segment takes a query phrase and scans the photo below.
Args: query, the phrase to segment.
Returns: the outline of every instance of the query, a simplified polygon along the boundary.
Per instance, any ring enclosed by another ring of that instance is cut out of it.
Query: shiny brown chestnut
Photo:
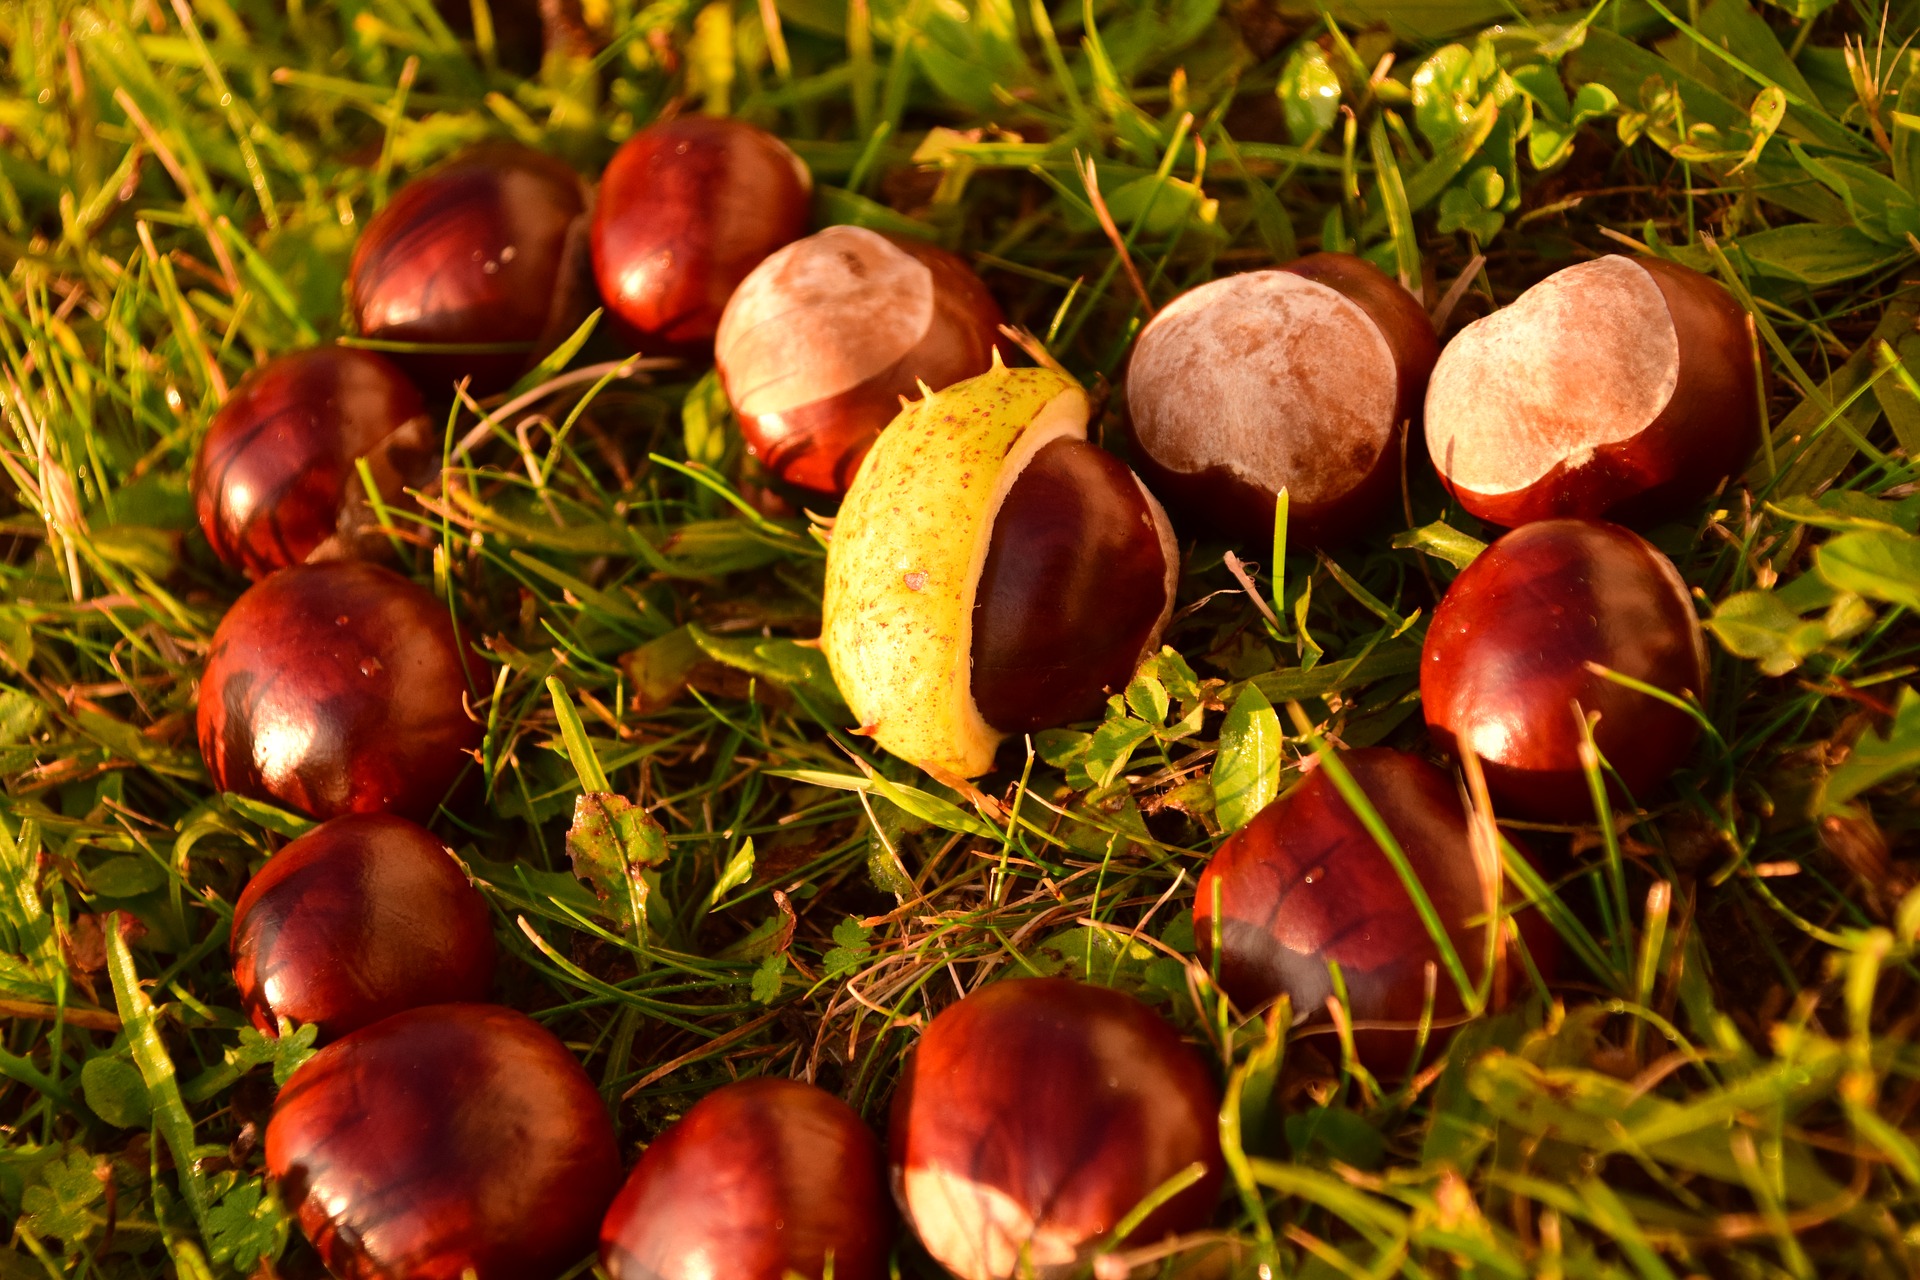
[[[611,1280],[785,1280],[797,1276],[805,1280],[884,1280],[894,1215],[886,1191],[880,1145],[861,1117],[836,1097],[812,1085],[789,1079],[762,1078],[726,1085],[703,1098],[648,1146],[609,1209],[601,1228],[600,1262]]]
[[[291,806],[321,820],[349,813],[392,812],[423,820],[449,794],[481,740],[480,724],[466,710],[483,669],[478,658],[455,633],[444,601],[389,569],[359,561],[332,561],[281,569],[243,593],[215,630],[199,689],[197,720],[200,747],[215,787]]]
[[[725,306],[737,286],[765,257],[804,234],[810,210],[812,178],[804,163],[775,136],[741,120],[701,115],[683,117],[642,128],[619,149],[603,174],[592,222],[592,259],[601,294],[613,312],[642,336],[675,347],[699,346],[712,341]]]
[[[1403,434],[1418,412],[1439,349],[1431,323],[1415,297],[1371,263],[1350,254],[1316,253],[1279,268],[1230,276],[1195,287],[1161,310],[1140,334],[1126,374],[1126,398],[1136,466],[1179,518],[1258,546],[1270,542],[1278,491],[1289,491],[1289,532],[1309,542],[1330,542],[1359,533],[1394,507],[1399,487]]]
[[[365,459],[383,500],[396,499],[405,485],[420,483],[437,463],[437,446],[421,395],[396,364],[375,352],[324,345],[278,357],[245,375],[213,416],[196,460],[191,484],[199,523],[217,557],[254,578],[308,559],[358,554],[371,528],[357,461]]]
[[[1686,760],[1698,737],[1698,724],[1682,710],[1591,671],[1594,663],[1675,695],[1706,693],[1707,657],[1704,637],[1685,583],[1667,557],[1626,528],[1600,521],[1567,519],[1530,523],[1498,539],[1456,578],[1435,613],[1422,651],[1421,692],[1429,732],[1438,746],[1456,753],[1464,744],[1481,758],[1496,805],[1512,815],[1557,822],[1593,822],[1596,814],[1579,754],[1582,736],[1577,715],[1596,716],[1594,742],[1632,798],[1645,800]]]
[[[1331,965],[1339,966],[1361,1061],[1376,1073],[1397,1074],[1408,1069],[1415,1050],[1432,968],[1433,1013],[1428,1045],[1444,1044],[1466,1006],[1398,872],[1323,767],[1318,767],[1222,843],[1196,887],[1195,934],[1203,964],[1216,964],[1220,985],[1242,1009],[1254,1010],[1285,993],[1296,1014],[1327,1022],[1326,1002],[1334,992]],[[1447,774],[1426,760],[1389,748],[1342,751],[1341,760],[1402,849],[1473,983],[1484,978],[1488,923],[1501,881],[1498,863],[1477,858],[1459,791]],[[1524,971],[1503,940],[1496,954],[1495,1003],[1523,990]],[[1556,948],[1537,911],[1519,917],[1528,949],[1537,965],[1548,967]]]
[[[1159,1185],[1196,1162],[1205,1168],[1202,1178],[1158,1207],[1128,1238],[1141,1246],[1205,1224],[1224,1174],[1217,1133],[1218,1091],[1206,1066],[1161,1017],[1130,995],[1057,977],[997,981],[945,1010],[927,1026],[906,1067],[891,1109],[890,1157],[895,1195],[928,1253],[962,1280],[1004,1280],[1017,1274],[1049,1280],[1081,1270],[1122,1219]]]
[[[1760,442],[1760,384],[1745,311],[1721,285],[1700,273],[1661,259],[1610,255],[1560,270],[1526,291],[1510,305],[1464,328],[1448,343],[1433,372],[1425,407],[1427,446],[1442,481],[1469,513],[1508,528],[1545,518],[1610,516],[1634,522],[1673,518],[1745,466]]]
[[[272,1034],[279,1018],[316,1025],[326,1042],[406,1008],[486,999],[497,956],[488,907],[446,847],[424,827],[391,814],[350,814],[323,824],[280,849],[250,880],[235,907],[231,938],[235,980],[243,1007],[256,1028]]]
[[[842,495],[871,443],[899,411],[900,401],[988,371],[1003,317],[990,292],[962,259],[928,243],[851,226],[833,226],[777,250],[749,274],[726,305],[715,340],[715,360],[749,451],[788,484],[836,496]]]
[[[444,395],[461,378],[470,378],[473,394],[484,395],[504,389],[570,333],[586,315],[588,299],[583,241],[586,198],[583,180],[558,159],[517,144],[494,142],[471,148],[410,182],[367,224],[351,261],[349,287],[353,316],[361,336],[385,341],[467,347],[466,351],[395,353],[394,358],[429,394]]]
[[[326,1266],[342,1280],[551,1280],[590,1252],[601,1214],[619,1186],[620,1162],[611,1119],[590,1078],[560,1040],[525,1015],[497,1005],[449,1004],[408,1010],[369,1025],[323,1048],[293,1074],[276,1101],[265,1137],[265,1168]]]

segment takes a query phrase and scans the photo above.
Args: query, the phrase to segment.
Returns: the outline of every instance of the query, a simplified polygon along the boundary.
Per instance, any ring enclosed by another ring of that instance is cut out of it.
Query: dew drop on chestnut
[[[485,999],[491,984],[496,954],[488,907],[446,847],[424,827],[390,814],[352,814],[329,821],[284,846],[251,878],[235,907],[231,941],[235,979],[243,1007],[256,1027],[273,1034],[279,1018],[318,1024],[322,1040],[330,1040],[409,1007]]]
[[[602,1212],[618,1187],[620,1166],[612,1122],[591,1080],[561,1041],[522,1013],[492,1005],[446,1004],[404,1011],[362,1028],[323,1048],[295,1072],[279,1095],[265,1135],[265,1168],[329,1270],[346,1280],[422,1277],[432,1280],[551,1280],[589,1254]]]
[[[730,1280],[822,1280],[830,1255],[833,1280],[884,1280],[894,1215],[885,1190],[880,1145],[859,1114],[824,1090],[795,1080],[762,1078],[726,1085],[703,1098],[647,1148],[609,1209],[601,1229],[601,1262],[611,1280],[707,1280],[723,1271]]]
[[[1568,519],[1532,522],[1503,536],[1463,570],[1437,608],[1423,648],[1421,690],[1428,728],[1437,745],[1454,752],[1466,744],[1480,757],[1497,807],[1516,816],[1571,823],[1596,821],[1591,792],[1578,755],[1582,738],[1574,709],[1599,716],[1593,730],[1596,745],[1635,801],[1644,802],[1687,760],[1698,737],[1698,723],[1683,711],[1593,672],[1591,662],[1676,695],[1706,696],[1706,643],[1685,583],[1667,557],[1637,534],[1608,522]]]
[[[971,691],[982,715],[995,729],[1017,734],[1096,716],[1109,693],[1123,689],[1169,614],[1178,556],[1159,506],[1124,463],[1088,441],[1062,438],[1042,447],[1009,489],[994,525],[974,604]]]
[[[199,689],[197,721],[200,748],[216,788],[286,805],[321,820],[349,813],[394,812],[421,820],[448,796],[480,742],[480,727],[465,709],[483,665],[455,633],[444,601],[389,569],[359,561],[332,561],[281,569],[243,593],[216,629]]]
[[[1160,1016],[1130,995],[1061,978],[999,980],[945,1010],[928,1025],[907,1064],[891,1109],[890,1156],[895,1193],[923,1245],[961,1280],[1006,1280],[1027,1263],[1048,1280],[1082,1266],[1126,1215],[1163,1182],[1197,1162],[1205,1175],[1155,1210],[1127,1239],[1137,1247],[1198,1227],[1209,1218],[1224,1171],[1217,1136],[1218,1091],[1207,1067]]]
[[[307,559],[325,546],[338,555],[358,550],[347,516],[365,491],[355,461],[366,457],[378,484],[384,475],[396,481],[382,499],[397,498],[402,484],[417,482],[438,460],[421,395],[396,364],[375,352],[324,345],[278,357],[244,376],[213,416],[196,461],[191,484],[200,525],[217,557],[255,578]]]

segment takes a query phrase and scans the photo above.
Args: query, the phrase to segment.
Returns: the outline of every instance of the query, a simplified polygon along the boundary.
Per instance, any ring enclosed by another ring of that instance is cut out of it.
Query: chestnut
[[[215,787],[285,804],[323,820],[348,813],[391,812],[423,819],[448,795],[480,742],[481,732],[466,703],[482,669],[479,659],[455,633],[445,602],[391,570],[361,561],[342,560],[295,566],[270,575],[241,595],[215,630],[199,688],[197,718],[199,744]]]
[[[353,318],[361,336],[387,341],[467,347],[465,351],[400,353],[392,356],[425,390],[439,394],[464,377],[476,396],[503,390],[569,334],[586,315],[585,264],[578,230],[587,208],[584,182],[560,160],[515,143],[492,142],[469,149],[406,184],[367,224],[351,260],[349,286]]]
[[[1705,640],[1687,588],[1671,561],[1644,539],[1621,526],[1594,520],[1562,519],[1527,524],[1499,538],[1454,580],[1431,620],[1421,658],[1421,695],[1429,732],[1438,746],[1454,752],[1464,743],[1481,758],[1491,794],[1500,808],[1515,815],[1554,822],[1593,822],[1592,794],[1579,758],[1583,737],[1578,716],[1596,716],[1594,742],[1632,797],[1645,797],[1685,761],[1698,736],[1697,722],[1682,710],[1591,671],[1595,663],[1675,695],[1706,696],[1708,667]]]
[[[484,1000],[491,985],[496,955],[488,906],[443,843],[419,825],[391,814],[350,814],[325,823],[281,848],[248,882],[234,909],[231,939],[235,980],[243,1008],[257,1029],[272,1034],[280,1017],[318,1025],[321,1038],[328,1041],[401,1010],[429,1004]]]
[[[1079,1273],[1121,1220],[1161,1184],[1197,1162],[1205,1174],[1154,1210],[1128,1238],[1141,1245],[1202,1226],[1211,1214],[1224,1171],[1216,1124],[1220,1097],[1209,1069],[1160,1016],[1128,994],[1059,977],[997,981],[946,1009],[928,1025],[908,1061],[891,1109],[890,1157],[894,1194],[927,1252],[962,1280],[1004,1280],[1015,1275],[1048,1278]]]
[[[995,368],[908,405],[878,439],[847,493],[828,546],[821,646],[848,705],[879,746],[913,763],[966,778],[987,772],[1006,736],[1095,715],[1108,693],[1124,688],[1142,657],[1154,649],[1170,612],[1180,560],[1160,504],[1124,465],[1085,440],[1089,404],[1078,384],[1046,368],[1007,369]]]
[[[1326,1020],[1326,999],[1335,992],[1330,965],[1339,965],[1360,1060],[1376,1073],[1399,1073],[1409,1067],[1427,1000],[1427,966],[1435,968],[1430,1045],[1444,1043],[1464,1009],[1457,986],[1401,877],[1323,767],[1316,768],[1221,844],[1197,883],[1194,928],[1200,959],[1217,970],[1220,985],[1241,1009],[1253,1010],[1286,993],[1296,1015]],[[1472,982],[1482,980],[1487,949],[1486,929],[1501,884],[1499,866],[1477,860],[1460,792],[1446,772],[1418,757],[1392,749],[1366,748],[1340,752],[1344,764],[1406,856]],[[1538,964],[1550,958],[1554,948],[1538,912],[1523,915],[1523,933]],[[1522,970],[1509,966],[1495,994],[1511,986]]]
[[[610,1280],[704,1280],[723,1275],[735,1280],[823,1280],[885,1280],[893,1213],[886,1194],[880,1145],[861,1117],[838,1098],[812,1085],[789,1079],[759,1078],[726,1085],[706,1096],[648,1146],[609,1209],[601,1227],[600,1259]]]
[[[1358,533],[1396,505],[1404,430],[1416,417],[1438,349],[1431,322],[1409,291],[1361,257],[1340,253],[1316,253],[1276,269],[1234,275],[1198,286],[1170,302],[1141,332],[1127,369],[1126,401],[1135,462],[1151,485],[1183,519],[1262,547],[1271,540],[1278,491],[1289,492],[1289,532],[1309,542],[1330,542]]]
[[[1652,520],[1671,517],[1744,468],[1760,442],[1761,402],[1746,314],[1724,287],[1698,272],[1661,259],[1608,255],[1555,272],[1502,309],[1465,327],[1448,343],[1433,372],[1425,407],[1426,443],[1440,478],[1468,512],[1507,528],[1559,516]]]
[[[365,532],[363,485],[355,463],[365,457],[377,482],[391,481],[382,499],[396,497],[401,486],[423,480],[438,463],[438,448],[421,394],[393,362],[372,351],[326,346],[281,355],[245,375],[214,414],[196,459],[191,483],[199,524],[221,561],[255,578],[313,557],[355,553]]]
[[[926,243],[851,226],[833,226],[779,249],[746,276],[723,312],[715,340],[715,361],[749,451],[788,484],[840,497],[877,434],[898,414],[900,400],[923,386],[936,390],[989,370],[1003,316],[984,284],[959,257]]]
[[[560,1040],[524,1014],[493,1005],[446,1004],[402,1011],[324,1046],[294,1073],[278,1096],[265,1134],[265,1168],[325,1265],[342,1280],[458,1280],[551,1280],[590,1252],[599,1218],[619,1185],[620,1164],[612,1121],[590,1078]]]
[[[684,116],[644,128],[623,144],[603,173],[591,229],[592,262],[601,293],[612,311],[642,336],[675,347],[700,346],[712,340],[732,292],[764,258],[804,234],[810,211],[812,177],[803,162],[775,136],[736,118]]]

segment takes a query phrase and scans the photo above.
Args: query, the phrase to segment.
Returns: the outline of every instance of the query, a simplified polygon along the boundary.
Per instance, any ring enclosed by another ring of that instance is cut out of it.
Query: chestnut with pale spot
[[[1450,752],[1470,747],[1481,759],[1497,807],[1516,816],[1567,824],[1596,821],[1590,786],[1582,763],[1580,717],[1592,717],[1596,749],[1617,775],[1613,803],[1646,802],[1688,758],[1698,738],[1699,725],[1686,711],[1597,673],[1596,665],[1678,697],[1707,695],[1706,643],[1688,589],[1671,561],[1644,539],[1617,524],[1569,519],[1531,522],[1496,541],[1457,577],[1434,613],[1422,652],[1421,693],[1428,729],[1436,744]]]
[[[1412,294],[1362,258],[1321,252],[1276,269],[1234,275],[1193,288],[1162,309],[1141,333],[1127,368],[1126,400],[1135,461],[1151,486],[1184,522],[1262,547],[1271,540],[1278,491],[1288,491],[1290,536],[1325,543],[1360,533],[1396,506],[1403,434],[1418,409],[1438,350],[1431,324]]]
[[[216,628],[199,686],[197,717],[199,744],[214,786],[327,819],[350,813],[389,812],[424,820],[452,792],[480,742],[481,726],[468,711],[484,667],[455,631],[445,602],[390,569],[360,561],[342,560],[295,566],[271,575],[242,594]]]
[[[715,361],[749,450],[785,482],[836,497],[842,495],[872,442],[899,411],[900,400],[988,371],[1004,317],[985,285],[959,257],[927,243],[850,226],[834,226],[786,246],[763,261],[735,291],[722,316],[715,342]]]
[[[1141,1247],[1202,1226],[1211,1214],[1224,1172],[1217,1127],[1219,1093],[1209,1069],[1156,1012],[1126,993],[1061,978],[1022,978],[997,981],[944,1010],[927,1026],[906,1065],[892,1105],[889,1158],[895,1197],[928,1253],[962,1280],[1001,1280],[1030,1275],[1044,1280],[1080,1273],[1124,1218],[1163,1183],[1197,1164],[1199,1177],[1146,1216],[1126,1241]]]
[[[1610,255],[1557,271],[1500,310],[1467,326],[1450,341],[1434,370],[1426,401],[1427,447],[1442,481],[1470,514],[1508,528],[1552,517],[1609,517],[1631,523],[1673,519],[1744,467],[1759,445],[1765,361],[1751,339],[1745,311],[1721,285],[1700,273],[1661,259]]]

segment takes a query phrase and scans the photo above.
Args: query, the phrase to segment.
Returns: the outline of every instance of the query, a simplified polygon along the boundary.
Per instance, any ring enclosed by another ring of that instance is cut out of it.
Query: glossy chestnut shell
[[[403,1011],[325,1046],[294,1073],[277,1099],[265,1138],[265,1167],[324,1263],[341,1280],[457,1280],[469,1271],[478,1280],[551,1280],[590,1252],[599,1218],[619,1185],[620,1163],[611,1119],[590,1078],[560,1040],[524,1015],[497,1005],[447,1004]]]
[[[389,569],[359,561],[334,561],[284,568],[241,595],[215,630],[199,689],[197,736],[215,787],[286,805],[322,820],[348,813],[394,812],[421,820],[446,798],[480,743],[481,729],[465,708],[483,668],[477,656],[456,636],[444,601]]]
[[[1256,1010],[1285,992],[1295,1013],[1326,1023],[1328,997],[1335,993],[1330,964],[1339,965],[1358,1055],[1375,1073],[1401,1074],[1411,1063],[1427,998],[1428,966],[1433,965],[1433,1016],[1428,1045],[1444,1044],[1465,1007],[1402,878],[1321,766],[1222,843],[1197,884],[1194,927],[1202,964],[1214,965],[1217,937],[1219,983],[1241,1009]],[[1459,789],[1446,772],[1415,756],[1383,747],[1344,751],[1339,756],[1407,857],[1472,981],[1484,977],[1486,926],[1501,882],[1497,861],[1483,868],[1475,854]],[[1520,916],[1530,954],[1544,970],[1556,949],[1537,911]],[[1494,994],[1520,994],[1525,970],[1502,947]],[[1329,1036],[1329,1057],[1340,1051]]]
[[[329,821],[284,846],[250,880],[235,907],[231,938],[235,979],[243,1008],[257,1029],[273,1034],[279,1017],[319,1025],[321,1038],[328,1041],[406,1008],[486,999],[497,959],[488,907],[446,847],[424,827],[391,814],[352,814]]]
[[[1137,1246],[1198,1227],[1209,1218],[1224,1170],[1217,1137],[1218,1091],[1206,1066],[1159,1015],[1129,995],[1059,977],[997,981],[945,1010],[928,1025],[905,1068],[892,1108],[890,1154],[895,1195],[927,1251],[962,1280],[1000,1280],[1029,1273],[1050,1280],[1083,1265],[1124,1216],[1160,1184],[1197,1161],[1206,1175],[1154,1211],[1128,1239]]]
[[[397,497],[403,484],[419,482],[439,461],[422,397],[396,364],[373,352],[330,345],[279,356],[246,375],[214,414],[196,460],[192,488],[199,523],[217,557],[255,579],[318,554],[325,556],[357,553],[364,523],[350,517],[366,503],[356,461],[365,457],[383,500]]]
[[[901,401],[988,371],[1003,317],[987,288],[962,259],[930,244],[851,226],[833,226],[786,246],[759,264],[734,293],[721,319],[715,342],[715,360],[749,451],[788,484],[836,496],[843,495],[868,447],[899,410]]]
[[[1707,693],[1707,650],[1688,590],[1669,559],[1630,530],[1602,521],[1568,519],[1532,523],[1501,537],[1459,575],[1436,610],[1423,648],[1420,685],[1428,729],[1437,745],[1456,753],[1463,743],[1479,754],[1497,807],[1512,815],[1557,822],[1595,822],[1590,789],[1578,757],[1582,737],[1575,713],[1600,716],[1593,730],[1596,745],[1633,798],[1644,802],[1688,757],[1698,737],[1698,723],[1679,709],[1592,672],[1587,664],[1597,664],[1676,695]]]
[[[679,347],[699,346],[713,339],[725,306],[737,286],[766,256],[804,234],[810,210],[812,177],[797,156],[772,134],[734,118],[686,116],[641,129],[620,148],[603,174],[592,222],[592,261],[602,296],[613,311],[644,338]]]
[[[1320,252],[1281,267],[1217,279],[1189,291],[1164,308],[1141,333],[1128,365],[1126,396],[1135,465],[1180,520],[1259,548],[1270,544],[1278,491],[1289,491],[1289,536],[1323,544],[1362,532],[1397,507],[1404,431],[1417,417],[1438,347],[1431,323],[1415,297],[1363,258]]]
[[[822,1280],[830,1263],[833,1280],[884,1280],[894,1215],[885,1188],[881,1147],[866,1123],[845,1103],[817,1087],[795,1080],[762,1078],[726,1085],[706,1096],[648,1146],[608,1211],[601,1228],[601,1263],[611,1280],[703,1280],[723,1274],[733,1280]]]
[[[354,324],[363,337],[398,342],[472,347],[466,352],[394,353],[392,357],[430,394],[445,397],[460,378],[470,378],[473,394],[484,395],[504,389],[569,334],[586,315],[588,297],[581,234],[587,199],[581,178],[559,160],[517,144],[494,142],[470,149],[408,183],[369,222],[355,250],[348,277]]]
[[[995,522],[974,602],[971,691],[985,721],[1005,733],[1023,733],[1097,716],[1110,693],[1123,691],[1143,657],[1154,648],[1171,610],[1178,569],[1178,552],[1158,504],[1124,463],[1088,441],[1062,438],[1042,447],[1010,488]]]
[[[1468,326],[1452,338],[1435,368],[1425,405],[1428,449],[1442,481],[1470,513],[1508,528],[1547,518],[1610,516],[1631,522],[1670,520],[1744,467],[1760,443],[1760,384],[1765,375],[1741,306],[1711,278],[1662,259],[1610,255],[1558,271],[1501,310]]]

